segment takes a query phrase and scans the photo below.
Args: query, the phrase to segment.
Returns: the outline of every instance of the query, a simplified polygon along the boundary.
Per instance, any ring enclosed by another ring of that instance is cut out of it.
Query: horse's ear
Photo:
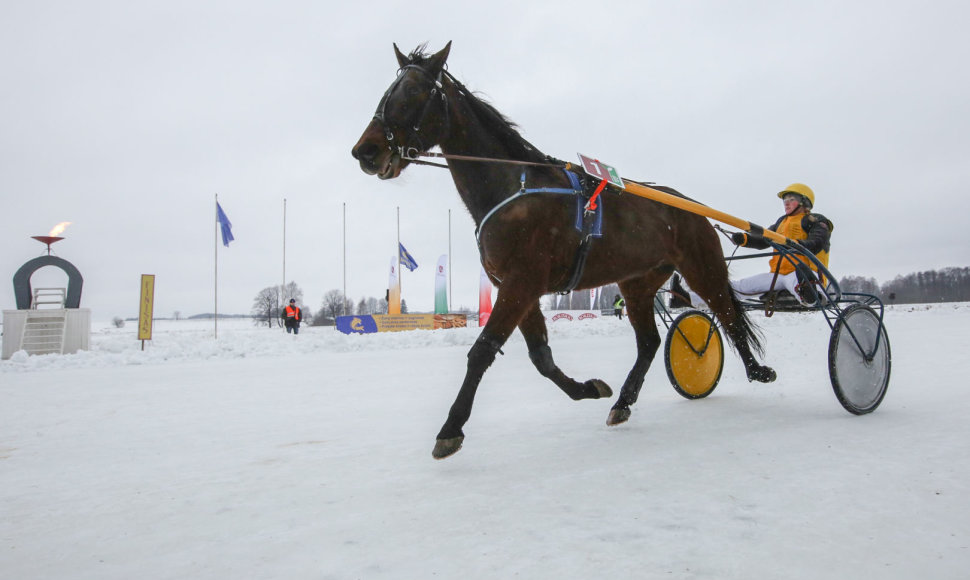
[[[433,76],[437,76],[443,68],[450,52],[451,44],[450,40],[443,49],[429,58],[428,65],[428,72]]]
[[[395,53],[400,69],[406,66],[411,63],[408,58],[402,53],[400,51],[396,44],[397,43],[392,43],[394,48]]]

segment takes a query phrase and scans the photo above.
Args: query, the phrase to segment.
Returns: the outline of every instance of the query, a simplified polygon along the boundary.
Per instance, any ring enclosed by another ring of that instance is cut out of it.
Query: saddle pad
[[[597,238],[602,237],[603,207],[603,195],[598,196],[596,200],[596,210],[589,212],[584,208],[590,199],[584,195],[576,195],[576,213],[575,228],[580,232]],[[575,190],[583,191],[575,174],[567,170],[566,172]]]

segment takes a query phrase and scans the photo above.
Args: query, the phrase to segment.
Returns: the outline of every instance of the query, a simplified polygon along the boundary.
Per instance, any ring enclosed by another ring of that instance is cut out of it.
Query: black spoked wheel
[[[719,329],[708,314],[698,311],[686,311],[673,321],[667,334],[664,351],[665,365],[668,377],[673,387],[679,394],[688,399],[699,399],[708,396],[717,386],[723,368],[724,356],[723,341]]]
[[[834,326],[830,339],[828,356],[830,377],[833,388],[840,403],[848,412],[858,415],[866,414],[875,410],[884,398],[888,385],[891,368],[891,351],[887,333],[877,313],[870,307],[864,304],[853,304],[844,310]]]

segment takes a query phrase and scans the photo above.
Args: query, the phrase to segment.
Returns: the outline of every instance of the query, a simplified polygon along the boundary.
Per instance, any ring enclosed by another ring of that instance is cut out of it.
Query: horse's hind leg
[[[612,390],[603,380],[593,379],[581,383],[564,374],[556,365],[553,359],[551,350],[548,344],[548,336],[545,321],[537,301],[519,326],[527,344],[530,358],[541,375],[550,379],[564,392],[574,400],[603,398],[612,396]]]
[[[728,286],[728,296],[715,299],[715,304],[719,301],[730,303],[730,308],[720,304],[716,306],[711,306],[712,310],[721,322],[729,338],[734,345],[743,363],[748,380],[769,383],[776,380],[777,374],[771,367],[760,364],[753,353],[752,348],[761,352],[761,345],[749,318]]]
[[[742,360],[749,381],[770,382],[774,381],[777,375],[773,369],[758,362],[753,351],[762,353],[762,347],[756,330],[729,283],[726,267],[720,268],[721,264],[716,264],[717,268],[713,268],[705,275],[686,267],[682,268],[681,272],[692,288],[707,304],[718,319]]]
[[[637,343],[637,358],[622,387],[618,398],[608,416],[607,425],[616,425],[627,421],[631,414],[630,407],[636,402],[646,374],[661,344],[661,339],[654,320],[654,299],[657,289],[669,275],[669,272],[653,272],[642,278],[621,282],[619,286],[626,301],[629,319],[634,329]]]

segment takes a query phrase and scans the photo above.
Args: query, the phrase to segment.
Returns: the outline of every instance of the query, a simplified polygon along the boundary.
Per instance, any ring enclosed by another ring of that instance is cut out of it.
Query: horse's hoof
[[[437,460],[443,459],[448,457],[459,451],[462,446],[464,436],[459,436],[447,439],[437,439],[432,454],[433,458]]]
[[[621,424],[627,421],[631,415],[631,410],[627,407],[622,407],[620,408],[613,408],[610,412],[606,424],[609,426],[613,426]]]
[[[613,396],[613,392],[607,383],[599,379],[592,379],[585,382],[585,385],[593,388],[596,392],[596,396],[589,398],[608,398]]]
[[[765,383],[769,383],[775,381],[777,377],[776,373],[772,368],[765,366],[760,366],[748,373],[748,378],[749,382],[754,381]]]

